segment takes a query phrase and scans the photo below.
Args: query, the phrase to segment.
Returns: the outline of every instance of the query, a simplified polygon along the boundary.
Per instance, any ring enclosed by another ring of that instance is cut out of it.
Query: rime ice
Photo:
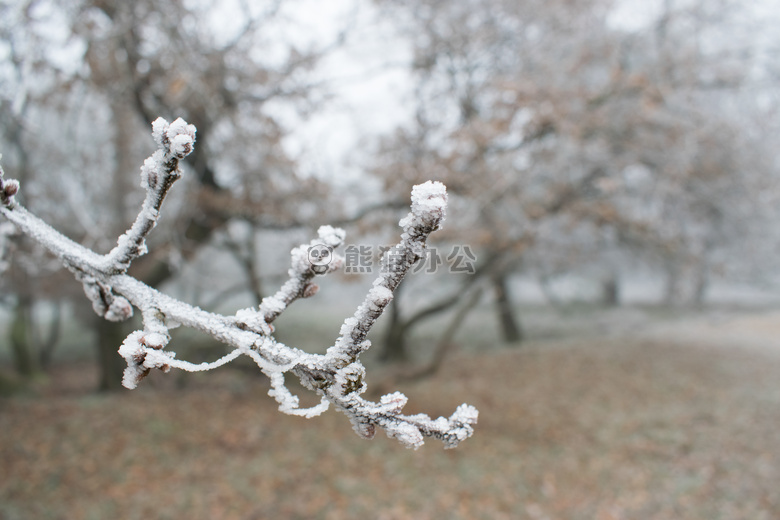
[[[278,402],[280,412],[311,418],[321,414],[331,405],[346,415],[359,436],[370,440],[379,428],[408,447],[417,449],[427,437],[438,438],[449,449],[472,435],[478,416],[476,408],[463,404],[448,418],[433,419],[423,414],[407,416],[402,413],[408,398],[399,392],[384,395],[377,404],[361,397],[367,388],[366,372],[358,356],[371,346],[366,336],[393,297],[393,293],[409,269],[423,254],[427,237],[441,225],[446,212],[447,194],[443,183],[430,182],[413,187],[411,199],[411,211],[401,222],[401,240],[383,260],[393,263],[392,267],[379,275],[353,316],[346,318],[334,343],[324,355],[310,354],[278,342],[273,337],[273,321],[298,299],[313,296],[317,288],[312,279],[342,268],[343,258],[337,254],[328,255],[329,262],[312,264],[309,252],[314,247],[336,249],[344,242],[345,231],[331,226],[320,226],[317,238],[292,250],[287,280],[276,293],[263,299],[258,309],[241,309],[233,317],[210,313],[169,297],[125,274],[132,261],[146,252],[146,238],[156,225],[162,203],[170,187],[180,176],[179,161],[193,151],[196,129],[180,118],[171,123],[159,118],[152,123],[152,135],[159,148],[141,166],[141,185],[147,194],[136,220],[108,254],[100,255],[68,239],[15,203],[13,199],[20,187],[17,181],[4,179],[0,168],[0,213],[64,262],[82,284],[95,312],[109,320],[120,321],[129,318],[137,307],[143,318],[143,329],[131,333],[117,350],[127,363],[122,384],[132,390],[153,368],[168,372],[172,368],[190,371],[212,370],[244,355],[250,357],[271,381],[270,395]],[[169,330],[180,324],[208,334],[233,349],[215,362],[196,364],[177,359],[175,352],[167,349],[170,339]],[[320,404],[309,408],[299,408],[300,400],[284,385],[286,372],[298,377],[304,387],[321,395]]]

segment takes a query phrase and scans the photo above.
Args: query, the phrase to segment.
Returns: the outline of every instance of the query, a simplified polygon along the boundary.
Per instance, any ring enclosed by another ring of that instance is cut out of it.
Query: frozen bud
[[[192,152],[195,140],[196,129],[194,125],[187,124],[183,119],[179,118],[169,124],[164,118],[159,118],[152,123],[153,130],[152,135],[157,143],[163,150],[167,150],[172,156],[178,159],[182,159]]]
[[[464,403],[459,406],[449,419],[453,423],[459,426],[469,426],[477,423],[479,412],[475,407]]]
[[[447,198],[446,187],[440,182],[429,182],[414,186],[411,195],[412,200],[411,213],[400,221],[399,225],[404,228],[405,232],[409,232],[413,229],[421,226],[425,227],[429,227],[435,230],[439,227],[445,216],[447,203]]]
[[[15,195],[18,191],[20,186],[17,180],[12,179],[4,182],[3,185],[3,192],[5,197],[9,198]]]
[[[163,138],[166,137],[166,133],[169,127],[168,121],[161,117],[158,117],[152,124],[152,134],[155,141],[159,146],[163,146]]]
[[[170,124],[166,131],[166,136],[168,140],[171,154],[178,159],[182,159],[192,152],[195,140],[196,130],[195,126],[187,123],[182,118],[178,118],[174,122]]]
[[[104,315],[106,320],[117,322],[126,320],[133,316],[133,309],[128,300],[120,296],[115,296],[113,300]]]
[[[139,331],[135,331],[128,335],[119,348],[118,353],[129,363],[133,362],[136,363],[142,363],[144,358],[144,351],[143,346],[140,340],[143,336],[143,332]]]
[[[189,135],[178,135],[171,140],[170,147],[171,154],[178,159],[183,159],[192,152],[194,140]]]
[[[195,139],[196,129],[194,125],[189,124],[181,118],[177,118],[174,122],[170,124],[167,130],[167,135],[168,139],[172,141],[176,136],[181,135],[189,136],[193,140]]]
[[[14,206],[13,196],[19,191],[19,182],[13,179],[5,180],[2,177],[2,169],[0,169],[0,203],[10,208]]]
[[[445,444],[446,449],[455,448],[462,441],[470,437],[474,431],[474,426],[477,422],[478,418],[478,410],[472,406],[465,404],[461,404],[448,420],[441,417],[433,422],[434,427],[446,433],[442,438]]]
[[[334,248],[340,245],[343,241],[347,233],[342,228],[335,228],[329,225],[321,226],[318,230],[318,236],[320,241],[326,245]]]
[[[369,290],[368,297],[371,303],[379,308],[383,308],[388,305],[393,298],[393,292],[385,286],[381,285],[375,285]]]
[[[157,184],[158,177],[156,169],[157,163],[153,157],[148,157],[145,161],[141,168],[141,186],[145,188],[154,189]]]
[[[167,345],[169,338],[165,334],[157,333],[146,333],[144,336],[140,338],[140,343],[150,348],[154,349],[159,350],[163,348]]]
[[[168,128],[166,134],[170,144],[170,154],[179,159],[182,159],[192,152],[195,140],[195,136],[196,130],[194,126],[186,123],[182,118],[177,118]]]
[[[303,290],[302,297],[304,298],[308,298],[313,296],[318,292],[319,288],[318,284],[314,284],[310,283],[305,286]]]
[[[446,187],[441,182],[435,181],[427,181],[429,182],[414,186],[412,190],[412,211],[415,215],[419,215],[427,213],[442,211],[446,208],[447,198]]]
[[[140,366],[135,365],[126,367],[123,373],[122,385],[126,388],[131,390],[136,388],[139,382],[149,374],[150,369]]]
[[[127,366],[124,371],[122,385],[129,389],[134,389],[140,381],[149,373],[149,369],[142,366],[145,359],[145,355],[144,348],[140,341],[143,336],[143,332],[139,331],[135,331],[128,336],[120,347],[118,353],[127,361]]]

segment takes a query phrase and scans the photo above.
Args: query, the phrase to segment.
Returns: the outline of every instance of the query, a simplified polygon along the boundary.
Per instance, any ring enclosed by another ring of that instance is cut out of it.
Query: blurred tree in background
[[[666,272],[666,302],[682,302],[684,283],[689,287],[687,298],[701,302],[713,269],[727,264],[749,236],[765,242],[766,234],[750,232],[771,227],[767,190],[777,193],[776,165],[770,163],[769,144],[757,129],[766,116],[755,109],[756,38],[749,37],[757,22],[747,16],[741,2],[664,2],[655,18],[648,17],[639,29],[627,29],[615,20],[616,3],[598,0],[570,2],[485,0],[381,2],[414,45],[415,121],[381,141],[374,170],[391,193],[426,178],[445,181],[454,199],[450,241],[473,244],[490,265],[475,272],[493,286],[499,323],[508,342],[520,340],[522,331],[510,302],[508,278],[515,272],[534,273],[543,279],[585,269],[604,280],[605,299],[616,304],[620,294],[620,270],[641,263]],[[404,358],[405,328],[468,297],[465,290],[457,290],[439,303],[405,313],[396,310],[389,357]]]

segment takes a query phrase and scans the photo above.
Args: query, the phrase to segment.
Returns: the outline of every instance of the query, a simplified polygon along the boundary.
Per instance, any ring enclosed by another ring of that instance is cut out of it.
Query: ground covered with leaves
[[[372,442],[358,439],[344,416],[332,410],[311,421],[279,414],[261,375],[229,368],[181,379],[160,374],[137,390],[96,396],[90,365],[59,366],[35,393],[0,400],[0,517],[6,519],[297,519],[699,519],[780,518],[780,353],[775,350],[626,337],[536,342],[514,349],[454,355],[433,379],[399,386],[411,399],[407,411],[447,416],[463,401],[480,408],[476,435],[454,450],[446,451],[434,440],[412,452],[380,434]]]

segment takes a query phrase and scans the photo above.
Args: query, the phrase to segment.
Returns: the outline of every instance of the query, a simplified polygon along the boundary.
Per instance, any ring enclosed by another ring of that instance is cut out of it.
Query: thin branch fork
[[[164,199],[172,185],[182,175],[178,163],[194,150],[196,128],[180,119],[170,123],[159,117],[151,126],[158,149],[141,166],[141,185],[147,193],[137,219],[109,253],[101,255],[72,241],[29,212],[14,200],[20,188],[18,181],[4,179],[0,168],[0,213],[62,261],[82,283],[95,311],[106,319],[120,321],[132,317],[134,307],[141,312],[144,328],[131,333],[118,350],[127,362],[122,384],[132,390],[152,369],[200,371],[216,368],[242,355],[249,356],[271,380],[270,395],[276,399],[282,412],[307,417],[319,415],[332,404],[349,418],[355,431],[363,438],[372,438],[378,427],[408,447],[419,448],[427,436],[439,439],[450,449],[473,434],[478,415],[474,407],[462,403],[449,418],[433,419],[423,414],[405,415],[401,412],[408,399],[398,391],[381,397],[377,404],[361,397],[366,389],[365,370],[358,357],[371,346],[366,336],[393,297],[393,293],[412,265],[424,256],[427,237],[440,226],[445,216],[447,195],[443,183],[429,182],[413,187],[411,212],[398,223],[403,229],[400,242],[383,255],[383,269],[354,315],[346,319],[335,342],[324,355],[311,354],[278,342],[273,337],[273,321],[297,299],[311,297],[318,291],[314,278],[334,271],[343,266],[343,258],[332,252],[344,242],[345,231],[329,226],[320,226],[317,238],[292,250],[289,278],[276,293],[263,299],[258,308],[243,309],[231,316],[210,313],[161,293],[125,273],[132,261],[146,252],[145,239],[156,225]],[[184,326],[206,333],[234,350],[213,363],[194,364],[176,358],[176,353],[166,349],[170,339],[170,330],[178,326]],[[299,400],[285,385],[284,375],[287,371],[297,376],[304,386],[322,396],[320,404],[310,408],[299,408]],[[331,254],[329,263],[313,262],[310,253],[325,247]]]

